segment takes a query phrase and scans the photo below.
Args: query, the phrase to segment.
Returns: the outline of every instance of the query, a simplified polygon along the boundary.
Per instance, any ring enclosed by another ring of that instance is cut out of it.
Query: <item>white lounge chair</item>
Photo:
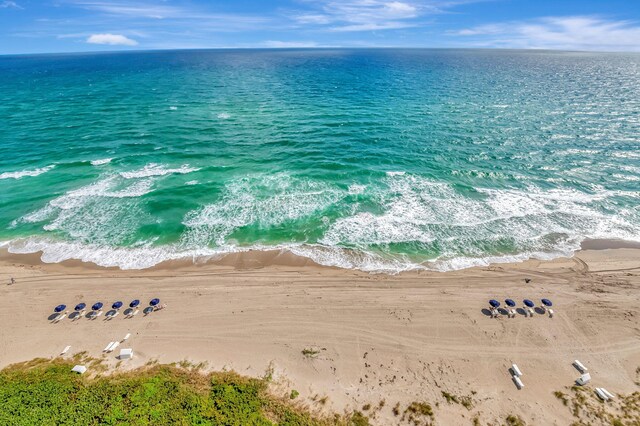
[[[534,312],[533,308],[527,308],[526,311],[527,312],[529,317],[533,317],[534,316]]]
[[[94,315],[93,319],[95,319],[99,317],[103,314],[103,311],[101,310],[99,311]]]
[[[71,347],[72,346],[67,346],[61,351],[60,356],[61,356],[65,355],[69,350]]]
[[[512,376],[512,378],[518,389],[520,389],[524,388],[524,385],[520,378],[516,376]]]
[[[121,341],[122,342],[123,342],[129,339],[131,335],[130,333],[127,333]]]
[[[56,323],[57,323],[63,319],[66,318],[67,315],[65,314],[63,314],[55,318],[53,322]]]
[[[103,352],[109,352],[112,346],[115,342],[111,341],[113,342],[109,342],[109,343],[103,350]]]
[[[554,314],[554,311],[552,309],[548,309],[549,317],[553,318]]]
[[[139,312],[139,309],[137,309],[131,314],[131,318],[132,317],[136,316]]]
[[[588,371],[587,367],[582,364],[579,360],[574,360],[573,364],[581,373],[585,373],[588,372]]]
[[[586,373],[576,380],[576,382],[577,384],[583,386],[590,382],[591,378],[590,374],[588,373]]]
[[[521,371],[517,365],[516,364],[512,364],[511,370],[512,368],[513,374],[517,377],[519,377],[523,375]]]
[[[595,388],[595,392],[599,398],[603,400],[603,401],[607,401],[610,399],[604,393],[601,388]]]
[[[517,313],[515,309],[511,309],[508,311],[511,318],[515,318]]]
[[[605,395],[610,399],[614,399],[615,397],[615,396],[604,388],[600,388],[600,389],[604,395]]]
[[[120,342],[114,342],[111,347],[108,351],[109,352],[113,352],[120,344]]]

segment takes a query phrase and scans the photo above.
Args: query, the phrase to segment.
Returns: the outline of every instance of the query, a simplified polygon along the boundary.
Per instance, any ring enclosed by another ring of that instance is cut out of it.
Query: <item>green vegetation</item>
[[[402,420],[406,420],[411,423],[417,426],[421,424],[421,419],[426,417],[427,418],[432,419],[434,415],[433,409],[430,404],[423,402],[412,402],[405,410],[402,417]],[[426,419],[424,424],[430,424],[430,422]]]
[[[471,396],[465,396],[459,397],[450,393],[445,391],[441,391],[442,396],[444,397],[449,404],[453,403],[460,404],[470,411],[473,407],[473,401]]]
[[[187,370],[172,366],[155,365],[124,373],[93,377],[76,375],[70,371],[74,363],[70,361],[52,361],[39,359],[29,362],[15,365],[0,371],[0,424],[5,425],[148,425],[227,425],[231,426],[258,425],[326,425],[367,426],[369,420],[360,413],[329,418],[320,418],[292,403],[286,396],[276,397],[268,391],[269,382],[264,379],[248,378],[232,372],[219,372],[207,374],[198,371],[198,365]],[[84,359],[85,364],[99,365],[96,361]]]
[[[320,352],[319,350],[311,348],[306,348],[301,351],[304,356],[307,357],[316,357]]]
[[[511,415],[509,415],[506,419],[506,424],[509,426],[525,426],[526,424],[519,416]]]
[[[299,392],[297,390],[293,389],[290,394],[290,399],[295,399],[299,396]]]

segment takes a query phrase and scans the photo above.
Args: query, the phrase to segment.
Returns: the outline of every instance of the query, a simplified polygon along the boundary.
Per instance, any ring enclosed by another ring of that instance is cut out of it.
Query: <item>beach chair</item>
[[[527,312],[529,317],[533,317],[534,316],[534,312],[533,308],[526,308],[526,312]]]
[[[522,375],[522,373],[518,366],[516,364],[512,364],[512,366],[511,368],[514,375],[514,376],[519,377],[523,376]]]
[[[109,342],[109,343],[103,350],[103,352],[109,352],[111,347],[115,342],[111,341],[113,342]]]
[[[120,342],[114,342],[111,346],[111,347],[108,351],[109,353],[116,349],[120,344]]]
[[[55,318],[53,322],[56,323],[57,323],[63,319],[66,318],[67,315],[65,314],[63,314]]]
[[[139,312],[139,309],[136,309],[131,315],[130,317],[132,318],[136,316]]]
[[[71,347],[72,346],[67,346],[61,351],[60,356],[61,356],[65,355],[69,350]]]
[[[554,313],[553,309],[547,309],[548,314],[549,312],[549,317],[552,318],[553,318],[554,314]]]
[[[519,390],[525,387],[524,386],[524,385],[520,378],[516,376],[512,376],[512,378],[515,384]]]
[[[585,373],[588,372],[588,371],[587,367],[582,364],[579,360],[574,360],[573,364],[581,373]]]
[[[600,388],[601,392],[610,399],[614,399],[615,397],[615,396],[604,388]]]
[[[517,313],[516,309],[511,308],[509,311],[509,313],[511,317],[511,318],[515,318]]]
[[[601,388],[595,388],[595,392],[598,397],[605,402],[609,400],[609,398],[604,393]]]
[[[99,317],[103,314],[103,311],[101,310],[97,312],[96,315],[92,318],[95,319]]]
[[[131,335],[130,333],[127,333],[121,341],[122,342],[123,342],[129,339]]]
[[[590,382],[591,378],[590,374],[588,373],[586,373],[576,380],[576,383],[581,386],[583,386]]]

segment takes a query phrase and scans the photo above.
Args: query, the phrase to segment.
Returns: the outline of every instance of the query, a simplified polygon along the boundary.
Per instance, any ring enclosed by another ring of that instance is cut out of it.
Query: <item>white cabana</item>
[[[87,370],[87,368],[83,365],[75,365],[72,369],[71,371],[76,373],[81,374],[85,373]]]
[[[129,348],[130,349],[121,349],[119,357],[119,359],[131,359],[133,356],[133,350]]]

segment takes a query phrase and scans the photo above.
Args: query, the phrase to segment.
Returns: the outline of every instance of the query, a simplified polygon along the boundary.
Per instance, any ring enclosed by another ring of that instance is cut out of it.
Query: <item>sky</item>
[[[271,0],[0,0],[0,54],[75,52],[90,51],[213,48],[398,47],[415,47],[510,48],[609,51],[640,51],[640,0]]]

